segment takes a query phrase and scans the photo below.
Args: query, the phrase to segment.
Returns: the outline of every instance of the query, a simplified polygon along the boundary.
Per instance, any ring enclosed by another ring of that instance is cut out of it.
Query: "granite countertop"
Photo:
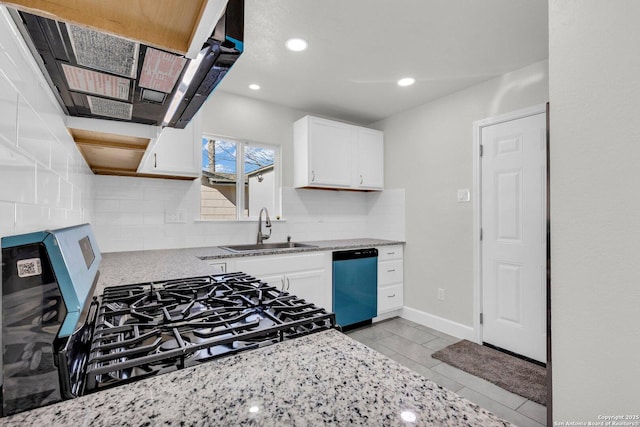
[[[270,426],[361,425],[510,426],[483,409],[341,333],[330,330],[212,361],[193,367],[120,386],[75,399],[17,414],[2,420],[3,424],[9,426],[42,425],[79,425],[102,426],[125,425],[193,425],[210,426],[251,425]]]
[[[333,240],[298,242],[316,246],[311,248],[274,249],[257,252],[236,253],[217,247],[206,247],[160,250],[105,253],[101,262],[99,279],[96,293],[101,293],[104,287],[110,286],[193,277],[218,273],[210,264],[211,260],[218,259],[271,255],[278,254],[282,255],[306,252],[323,251],[402,244],[404,242],[376,239],[363,238],[362,239]],[[207,261],[201,260],[200,257],[206,257]]]

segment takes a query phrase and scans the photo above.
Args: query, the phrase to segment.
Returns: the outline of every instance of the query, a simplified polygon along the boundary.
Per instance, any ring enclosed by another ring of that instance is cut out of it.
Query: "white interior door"
[[[482,338],[484,342],[542,362],[546,362],[546,172],[546,116],[543,113],[484,127],[480,136],[483,152],[481,164],[482,290],[482,311],[483,315]]]

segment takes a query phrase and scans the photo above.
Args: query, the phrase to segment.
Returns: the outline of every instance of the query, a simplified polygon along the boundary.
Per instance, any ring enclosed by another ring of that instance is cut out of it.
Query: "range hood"
[[[64,21],[66,15],[59,10],[65,2],[47,1],[40,4],[58,3],[55,11],[39,10],[33,6],[34,1],[21,0],[6,2],[17,8],[10,11],[61,106],[68,116],[110,120],[183,129],[197,112],[243,51],[244,15],[244,0],[228,0],[217,15],[207,28],[211,32],[201,48],[187,50],[171,45],[176,37],[165,37],[166,43],[153,44],[129,37],[122,37],[113,31],[105,32],[98,29],[100,22],[112,23],[107,17],[93,18],[94,22]],[[120,16],[123,30],[137,29],[136,25],[150,25],[151,14],[139,13],[142,6],[160,9],[172,3],[179,9],[163,11],[167,21],[176,21],[188,13],[201,20],[213,18],[204,11],[208,0],[195,1],[163,2],[137,0],[133,2],[86,2],[87,7],[105,7],[114,3]],[[82,16],[86,20],[92,13],[85,12]],[[82,6],[72,11],[77,15]],[[190,41],[194,38],[193,33],[188,33]],[[151,24],[160,28],[164,23]]]

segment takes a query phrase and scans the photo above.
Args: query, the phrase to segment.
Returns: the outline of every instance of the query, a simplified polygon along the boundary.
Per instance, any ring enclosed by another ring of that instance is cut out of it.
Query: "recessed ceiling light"
[[[397,81],[397,84],[400,86],[404,87],[412,85],[415,83],[415,79],[410,77],[406,77],[408,78],[403,78]]]
[[[259,85],[254,83],[255,84],[250,84],[249,87],[251,90],[260,90],[260,86]]]
[[[308,44],[306,40],[299,38],[292,38],[286,41],[286,46],[289,50],[297,52],[306,50],[308,46]]]

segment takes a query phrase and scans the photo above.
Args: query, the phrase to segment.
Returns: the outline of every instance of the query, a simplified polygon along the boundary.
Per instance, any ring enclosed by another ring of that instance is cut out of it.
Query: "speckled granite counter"
[[[332,330],[311,335],[206,363],[202,365],[139,381],[72,400],[26,412],[2,419],[2,424],[13,426],[38,425],[90,426],[139,425],[185,425],[218,426],[243,425],[278,426],[357,425],[378,426],[413,425],[448,426],[510,426],[485,410],[344,335]],[[406,419],[416,418],[412,423],[402,419],[403,412]]]
[[[375,239],[351,239],[347,240],[333,240],[300,242],[316,246],[312,248],[277,249],[257,252],[236,253],[217,247],[208,247],[162,250],[155,250],[109,253],[103,254],[97,291],[99,294],[104,287],[143,282],[184,278],[212,274],[216,274],[212,266],[199,258],[219,259],[280,254],[282,255],[295,253],[319,251],[328,251],[355,248],[401,244],[403,242]]]

